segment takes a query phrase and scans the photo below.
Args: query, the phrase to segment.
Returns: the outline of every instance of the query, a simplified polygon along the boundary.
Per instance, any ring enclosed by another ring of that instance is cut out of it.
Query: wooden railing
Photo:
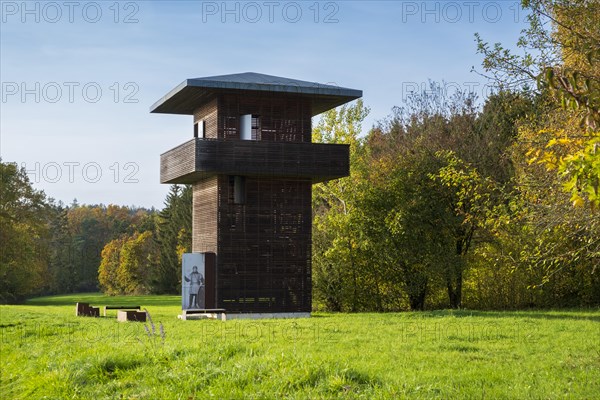
[[[349,175],[349,146],[344,144],[332,144],[238,140],[197,139],[188,141],[161,155],[161,183],[192,183],[209,176],[220,175],[269,176],[275,177],[309,178],[316,183]]]

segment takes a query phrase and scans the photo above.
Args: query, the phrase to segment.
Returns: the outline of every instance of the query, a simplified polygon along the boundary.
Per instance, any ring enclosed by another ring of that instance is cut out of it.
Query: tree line
[[[471,92],[446,93],[443,83],[431,82],[427,91],[412,93],[404,104],[363,134],[362,123],[370,111],[361,101],[323,114],[313,130],[313,141],[350,144],[351,176],[313,186],[313,293],[315,308],[336,311],[385,311],[467,307],[481,309],[600,306],[600,226],[598,189],[600,178],[600,4],[581,0],[526,0],[530,24],[519,41],[520,55],[499,44],[490,45],[477,35],[478,49],[484,59],[482,73],[495,82],[496,91],[480,104]],[[41,293],[61,293],[102,289],[107,294],[179,293],[181,255],[191,249],[191,187],[172,186],[161,212],[131,207],[56,203],[31,186],[24,171],[2,162],[0,216],[0,300],[6,302]]]
[[[522,2],[528,10],[529,25],[518,42],[519,54],[499,44],[490,45],[477,35],[478,49],[484,58],[482,75],[488,75],[497,89],[479,108],[474,106],[476,98],[470,93],[445,94],[442,84],[431,83],[429,90],[412,94],[403,107],[394,109],[388,118],[378,123],[365,137],[360,137],[360,124],[369,110],[361,103],[328,112],[313,131],[315,140],[351,144],[351,176],[315,187],[314,255],[313,264],[314,295],[320,308],[345,311],[419,309],[444,307],[501,308],[591,306],[600,304],[600,196],[600,3],[580,0],[534,0]]]
[[[2,247],[0,254],[0,302],[16,302],[33,295],[99,291],[115,294],[175,293],[179,292],[179,281],[181,253],[191,251],[191,188],[173,186],[165,201],[165,207],[161,210],[112,205],[79,205],[76,200],[68,206],[47,198],[43,192],[33,188],[24,170],[11,163],[0,162],[0,236]]]

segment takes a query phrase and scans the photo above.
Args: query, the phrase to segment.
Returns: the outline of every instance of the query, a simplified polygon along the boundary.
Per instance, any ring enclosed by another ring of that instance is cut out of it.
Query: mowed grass
[[[282,399],[358,398],[373,399],[405,398],[424,399],[600,399],[600,310],[497,312],[445,311],[415,313],[315,314],[309,319],[279,320],[181,321],[176,317],[180,310],[180,296],[105,297],[99,294],[80,294],[33,299],[20,306],[0,306],[1,354],[1,399]],[[154,322],[155,335],[150,324],[116,322],[116,311],[110,311],[107,318],[87,318],[74,316],[74,305],[78,300],[96,305],[115,304],[140,305],[148,309]],[[163,344],[158,330],[162,323],[166,336]]]

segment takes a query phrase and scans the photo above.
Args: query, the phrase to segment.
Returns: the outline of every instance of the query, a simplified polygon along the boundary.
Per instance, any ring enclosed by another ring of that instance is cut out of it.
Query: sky
[[[192,116],[149,114],[149,107],[185,79],[245,72],[255,72],[362,90],[364,103],[372,110],[363,125],[363,133],[403,103],[410,91],[426,89],[429,80],[446,82],[449,93],[457,88],[473,91],[483,100],[491,89],[483,77],[471,71],[474,66],[481,72],[482,55],[476,53],[475,32],[491,43],[500,42],[513,48],[526,22],[520,1],[264,1],[0,1],[0,156],[3,162],[15,162],[26,169],[31,184],[49,197],[70,204],[75,198],[81,204],[113,204],[162,208],[169,186],[159,183],[160,154],[192,138],[193,134]]]

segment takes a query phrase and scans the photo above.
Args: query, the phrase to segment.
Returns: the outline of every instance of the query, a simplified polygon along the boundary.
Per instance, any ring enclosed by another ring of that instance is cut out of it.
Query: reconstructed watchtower
[[[349,172],[349,149],[347,145],[311,143],[311,117],[362,96],[362,91],[254,73],[242,73],[186,80],[151,107],[151,112],[193,115],[195,138],[161,155],[161,183],[193,184],[193,252],[212,252],[217,255],[215,271],[207,270],[206,308],[223,308],[229,313],[307,313],[311,311],[311,184],[347,176]]]

